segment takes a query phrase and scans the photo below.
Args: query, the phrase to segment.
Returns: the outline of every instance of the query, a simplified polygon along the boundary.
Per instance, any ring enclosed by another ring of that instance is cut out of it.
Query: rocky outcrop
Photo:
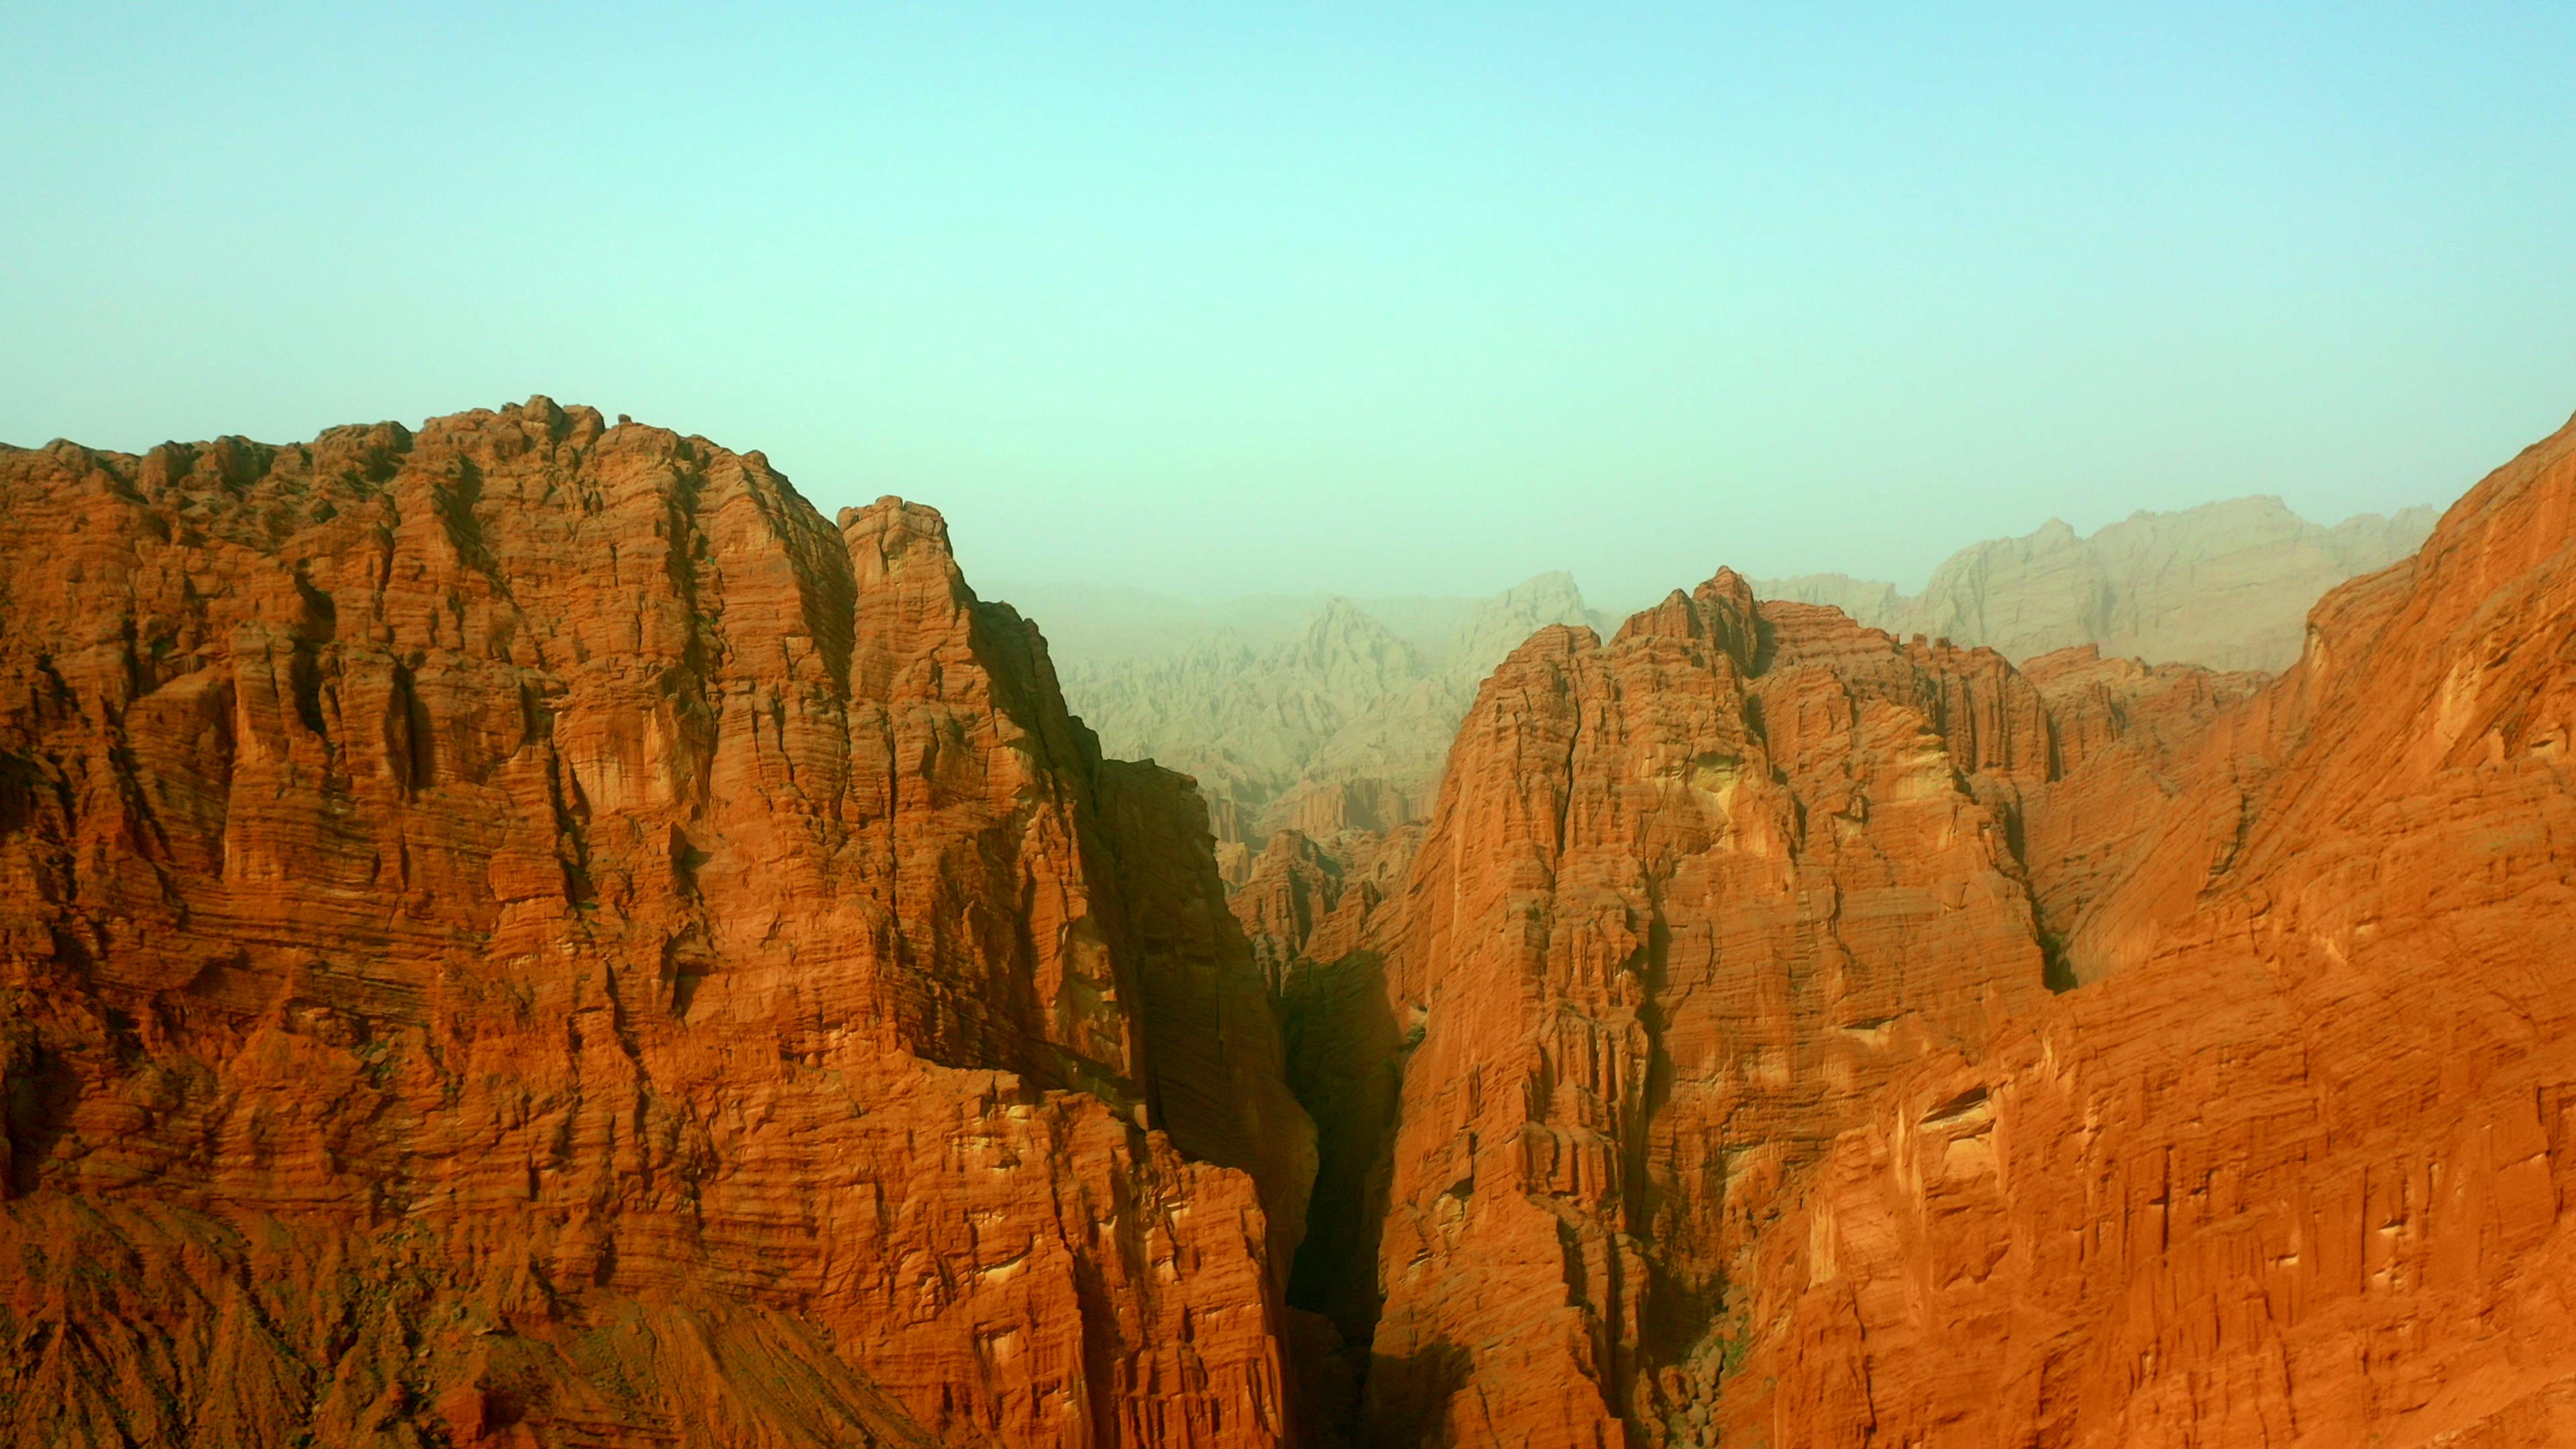
[[[1891,585],[1829,573],[1756,583],[1763,595],[1832,605],[1862,622],[1905,635],[1918,632],[1995,649],[2016,661],[2090,643],[2111,654],[2237,670],[2283,670],[2299,657],[2306,610],[2327,588],[2400,559],[2421,544],[2433,526],[2435,510],[2420,506],[2389,516],[2363,513],[2328,528],[2302,519],[2275,497],[2248,497],[2170,513],[2142,512],[2083,537],[2057,519],[2028,535],[1976,543],[1941,564],[1920,596],[1905,596]]]
[[[0,456],[0,1064],[9,1111],[0,1175],[0,1411],[13,1442],[1196,1445],[1284,1443],[1291,1431],[1277,1304],[1304,1212],[1312,1130],[1283,1087],[1281,1041],[1245,937],[1222,903],[1200,804],[1181,776],[1108,761],[1064,707],[1035,629],[965,588],[936,512],[891,498],[825,522],[761,457],[539,400],[424,425],[342,428],[285,448],[230,438],[125,457],[61,443]]]
[[[1925,1441],[2064,1444],[2558,1444],[2576,1434],[2576,1245],[2563,1216],[2576,1175],[2567,1144],[2576,990],[2564,968],[2576,923],[2576,797],[2568,770],[2576,696],[2576,423],[2473,489],[2414,558],[2336,591],[2315,609],[2300,665],[2210,731],[2135,861],[2087,911],[2068,944],[2084,987],[2010,1027],[1984,1052],[1927,1064],[1840,1142],[1762,1253],[1746,1301],[1755,1336],[1728,1422],[1777,1446]]]
[[[1231,730],[1207,804],[1185,775],[1109,759],[1065,703],[1037,629],[966,588],[936,512],[892,498],[822,520],[760,456],[535,401],[279,448],[232,439],[123,456],[58,443],[0,463],[0,1417],[13,1441],[49,1444],[1379,1446],[2559,1444],[2576,1428],[2576,1252],[2561,1226],[2576,1075],[2576,880],[2576,424],[2479,485],[2410,558],[2328,595],[2278,680],[2075,647],[2032,655],[1880,630],[1721,573],[1600,636],[1552,586],[1508,600],[1454,655],[1539,623],[1465,703],[1442,704],[1449,663],[1346,608],[1328,610],[1265,684],[1161,682]],[[1444,761],[1407,742],[1464,708]]]
[[[1383,972],[1401,1094],[1383,1156],[1388,1183],[1374,1266],[1381,1293],[1361,1422],[1379,1443],[1690,1443],[1708,1422],[1726,1356],[1721,1310],[1727,1276],[1801,1172],[1899,1069],[1934,1052],[1979,1050],[2002,1023],[2045,997],[2046,962],[2010,836],[2013,793],[2045,782],[2053,766],[2053,725],[2038,691],[1993,653],[1898,642],[1819,608],[1760,609],[1741,579],[1726,575],[1636,617],[1606,646],[1588,631],[1543,631],[1489,680],[1460,737]]]
[[[1291,1073],[1325,1122],[1322,1165],[1291,1302],[1329,1317],[1366,1366],[1349,1401],[1314,1415],[1361,1444],[1655,1445],[2560,1443],[2576,1426],[2561,1112],[2576,1081],[2564,972],[2576,801],[2565,765],[2576,700],[2576,425],[2473,491],[2412,560],[2337,591],[2315,610],[2304,661],[2279,681],[2062,650],[2015,667],[1994,651],[1889,637],[1819,605],[1760,601],[1731,573],[1636,617],[1607,644],[1585,630],[1544,630],[1485,683],[1400,887],[1357,893],[1331,845],[1285,837],[1252,863],[1235,900],[1270,974],[1309,993],[1289,1015]]]

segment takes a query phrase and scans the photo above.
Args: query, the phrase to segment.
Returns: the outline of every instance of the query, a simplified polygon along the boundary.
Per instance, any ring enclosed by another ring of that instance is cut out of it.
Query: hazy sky
[[[1598,596],[1697,580],[1722,561],[1762,574],[1834,568],[1911,583],[1971,538],[2267,491],[2318,518],[2449,498],[2576,409],[2576,5],[1130,6],[126,6],[13,0],[0,21],[0,440],[128,447],[226,432],[292,440],[335,422],[423,416],[545,393],[765,451],[824,509],[897,491],[947,510],[971,577],[1125,582],[1170,590],[1490,591],[1542,568],[1571,567]]]

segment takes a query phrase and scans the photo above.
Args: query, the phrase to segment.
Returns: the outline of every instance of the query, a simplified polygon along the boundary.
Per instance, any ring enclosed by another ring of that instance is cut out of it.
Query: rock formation
[[[1857,620],[1902,635],[1918,633],[1992,647],[2015,661],[2090,643],[2111,654],[2237,670],[2280,671],[2298,659],[2307,609],[2328,587],[2391,563],[2418,547],[2433,527],[2435,510],[2418,506],[2391,516],[2362,513],[2330,528],[2301,519],[2275,497],[2247,497],[2170,513],[2142,512],[2083,537],[2057,519],[2028,535],[1973,544],[1941,564],[1920,596],[1904,596],[1892,585],[1827,574],[1755,582],[1763,596],[1834,605]]]
[[[825,522],[762,457],[538,400],[425,424],[335,429],[310,443],[0,451],[0,1417],[24,1444],[1308,1446],[2454,1445],[2525,1449],[2576,1440],[2576,1244],[2563,1228],[2576,1095],[2576,423],[2478,485],[2409,557],[2316,605],[2297,664],[2275,679],[2079,646],[2035,655],[1888,632],[1721,573],[1600,636],[1566,583],[1507,597],[1451,658],[1526,636],[1465,701],[1449,661],[1340,606],[1277,653],[1133,675],[1104,714],[1141,730],[1166,690],[1210,721],[1212,805],[1171,769],[1110,759],[1066,705],[1038,630],[965,587],[936,512],[892,498]],[[2122,603],[2104,618],[2181,630],[2191,611]],[[1417,738],[1464,710],[1444,759]]]
[[[64,444],[0,454],[0,1069],[9,1111],[0,1169],[0,1414],[14,1443],[1264,1445],[1291,1433],[1276,1309],[1314,1164],[1264,986],[1221,893],[1193,790],[1168,771],[1108,762],[1064,707],[1036,631],[959,580],[938,514],[892,498],[825,522],[760,457],[538,400],[425,425],[338,428],[300,447],[224,440],[124,457]]]
[[[2576,797],[2576,423],[2485,480],[2448,513],[2417,556],[2337,590],[2316,608],[2298,667],[2221,721],[2188,757],[2134,862],[2084,910],[2067,943],[2082,987],[2006,1028],[1983,1052],[1927,1062],[1838,1143],[1764,1246],[1741,1292],[1752,1347],[1726,1417],[1736,1434],[1784,1446],[1888,1442],[2539,1446],[2576,1441],[2576,1241],[2564,1215],[2576,1178],[2567,1116],[2575,1093]]]
[[[1979,1052],[2004,1022],[2042,1002],[2050,969],[2025,867],[2014,853],[2022,803],[2110,730],[2100,717],[2054,717],[2039,689],[1993,652],[1897,641],[1811,605],[1762,606],[1732,573],[1636,617],[1606,646],[1588,631],[1548,630],[1515,653],[1479,694],[1380,954],[1381,997],[1331,1037],[1375,1042],[1388,1055],[1356,1076],[1397,1093],[1341,1120],[1386,1123],[1361,1214],[1378,1220],[1371,1358],[1360,1422],[1379,1443],[1697,1443],[1711,1419],[1726,1357],[1722,1309],[1730,1268],[1748,1253],[1786,1191],[1899,1070],[1932,1054]],[[1366,1310],[1346,1276],[1341,1302]]]
[[[2473,491],[2414,559],[2339,590],[2316,609],[2305,660],[2280,681],[2062,651],[2015,668],[1997,652],[1894,638],[1811,604],[1760,601],[1731,573],[1636,617],[1612,640],[1553,628],[1518,650],[1479,693],[1400,888],[1337,857],[1369,839],[1274,841],[1234,897],[1287,1006],[1290,1074],[1323,1123],[1323,1163],[1289,1301],[1333,1321],[1357,1386],[1314,1418],[1362,1445],[2559,1444],[2576,1431],[2562,1106],[2576,1091],[2568,953],[2576,810],[2565,758],[2576,713],[2576,424]]]

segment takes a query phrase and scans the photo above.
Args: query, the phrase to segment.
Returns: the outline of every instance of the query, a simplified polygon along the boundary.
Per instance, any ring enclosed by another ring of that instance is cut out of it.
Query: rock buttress
[[[1786,1448],[1877,1440],[2082,1446],[2430,1444],[2537,1447],[2576,1439],[2576,1245],[2563,1210],[2576,1186],[2568,1129],[2575,1103],[2576,793],[2576,424],[2491,475],[2452,508],[2417,556],[2333,591],[2313,612],[2301,663],[2216,724],[2171,770],[2169,795],[2109,885],[2094,889],[2066,944],[2080,987],[1955,1060],[1926,1062],[1838,1144],[1762,1247],[1752,1298],[1756,1335],[1722,1417],[1729,1434]]]

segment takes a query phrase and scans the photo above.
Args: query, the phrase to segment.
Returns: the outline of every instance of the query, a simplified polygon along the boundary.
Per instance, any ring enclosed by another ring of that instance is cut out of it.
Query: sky
[[[1733,565],[1755,575],[1834,569],[1916,585],[1949,550],[1978,538],[2266,492],[2319,520],[2452,498],[2576,407],[2576,5],[1310,5],[144,6],[16,0],[0,20],[0,441],[126,448],[233,432],[283,442],[340,422],[420,418],[542,394],[764,451],[824,511],[894,492],[946,511],[970,578],[1115,583],[1201,598],[1241,592],[1482,593],[1561,567],[1599,596],[1642,595]]]

